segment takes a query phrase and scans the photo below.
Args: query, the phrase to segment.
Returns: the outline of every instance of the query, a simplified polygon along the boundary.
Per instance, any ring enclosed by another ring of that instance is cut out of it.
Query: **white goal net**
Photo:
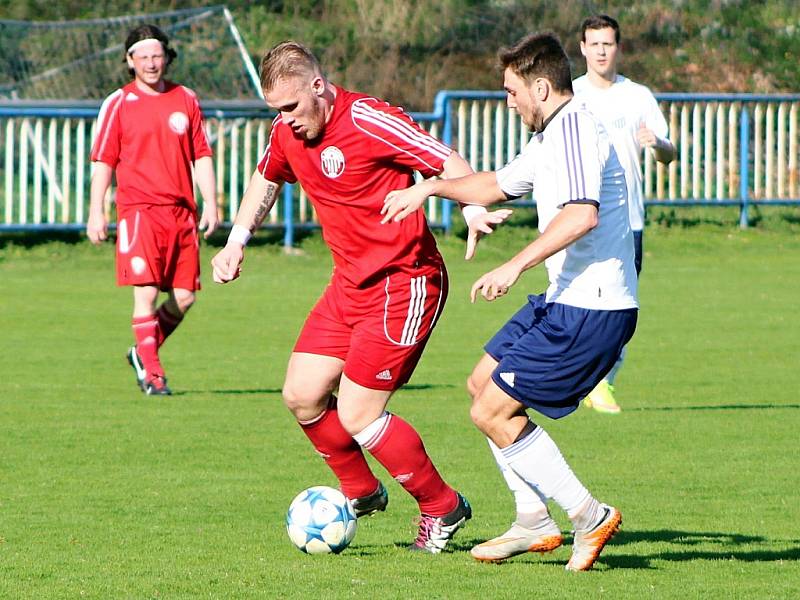
[[[229,12],[223,5],[213,7],[90,20],[48,22],[0,20],[0,98],[15,99],[99,100],[130,80],[124,60],[124,42],[130,30],[142,24],[154,24],[165,32],[178,56],[170,67],[168,78],[195,90],[202,101],[258,99],[260,92],[257,74]]]

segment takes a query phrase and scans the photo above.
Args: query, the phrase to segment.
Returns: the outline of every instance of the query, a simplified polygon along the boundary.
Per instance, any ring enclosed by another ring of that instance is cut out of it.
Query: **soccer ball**
[[[287,531],[289,538],[296,547],[309,554],[330,553],[339,553],[347,547],[355,536],[357,525],[357,519],[350,501],[338,490],[325,486],[313,486],[298,494],[291,503],[286,517]]]

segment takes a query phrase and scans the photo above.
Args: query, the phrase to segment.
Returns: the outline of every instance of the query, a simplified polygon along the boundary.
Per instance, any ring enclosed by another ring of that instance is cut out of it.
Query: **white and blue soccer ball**
[[[314,486],[303,491],[296,496],[290,505],[286,519],[288,536],[295,546],[307,554],[338,553],[347,547],[355,536],[357,525],[357,519],[351,503],[339,490],[325,486]]]

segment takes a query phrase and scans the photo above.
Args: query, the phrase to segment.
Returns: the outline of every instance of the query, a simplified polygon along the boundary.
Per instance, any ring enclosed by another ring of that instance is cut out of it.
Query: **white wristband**
[[[234,224],[229,234],[228,238],[228,242],[235,242],[241,244],[243,247],[247,245],[252,236],[251,232],[246,228],[238,224]]]
[[[473,217],[478,215],[487,213],[487,209],[483,206],[477,205],[468,205],[470,204],[462,206],[462,215],[468,226]]]

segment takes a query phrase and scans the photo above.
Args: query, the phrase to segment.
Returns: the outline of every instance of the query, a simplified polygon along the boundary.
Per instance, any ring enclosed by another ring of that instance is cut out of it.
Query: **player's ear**
[[[325,90],[325,86],[323,78],[318,76],[313,79],[311,83],[311,87],[313,92],[316,96],[322,96]]]
[[[534,94],[538,101],[542,101],[546,100],[550,93],[550,84],[548,80],[542,77],[535,79],[533,88]]]
[[[132,57],[130,53],[126,53],[126,60],[127,64],[130,69],[134,69],[134,63]]]

